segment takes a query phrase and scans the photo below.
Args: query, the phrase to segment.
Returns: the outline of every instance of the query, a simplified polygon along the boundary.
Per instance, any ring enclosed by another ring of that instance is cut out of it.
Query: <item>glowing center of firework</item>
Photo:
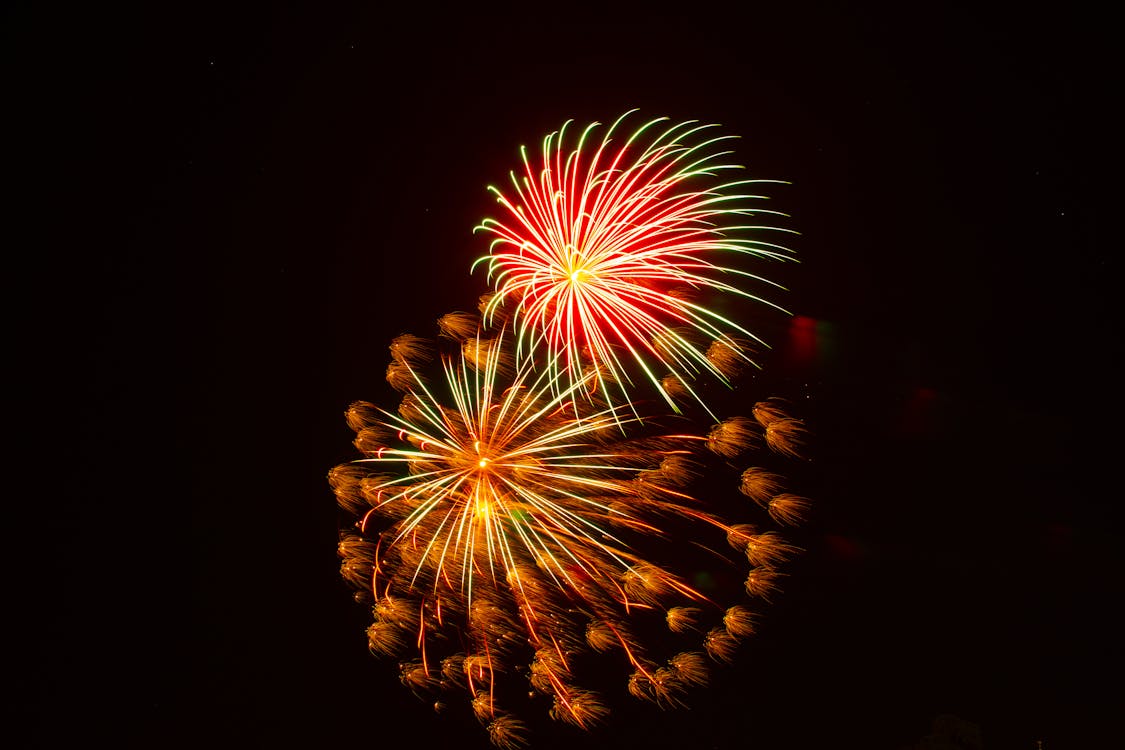
[[[493,452],[489,450],[488,446],[482,445],[481,441],[475,441],[473,448],[476,456],[475,465],[476,469],[481,472],[487,472],[492,470],[494,461]]]
[[[572,246],[567,246],[566,262],[564,268],[560,269],[565,280],[571,287],[576,287],[595,279],[595,273],[589,267],[584,253],[577,250]]]
[[[593,276],[592,272],[584,268],[579,268],[572,271],[569,276],[570,283],[575,286],[580,285],[588,277]]]

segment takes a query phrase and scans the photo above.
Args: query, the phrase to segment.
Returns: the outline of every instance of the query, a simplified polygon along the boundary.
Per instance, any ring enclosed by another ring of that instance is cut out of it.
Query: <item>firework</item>
[[[701,477],[703,464],[722,455],[706,435],[658,429],[623,412],[623,407],[577,398],[589,389],[585,380],[561,386],[558,371],[514,366],[506,332],[487,339],[454,340],[432,385],[414,367],[428,358],[413,337],[390,351],[400,368],[388,377],[401,386],[404,372],[411,377],[398,410],[384,410],[359,401],[346,414],[364,458],[334,469],[328,477],[342,507],[358,519],[341,540],[342,574],[372,606],[374,621],[366,632],[373,654],[400,658],[399,679],[414,693],[427,696],[461,691],[497,746],[518,746],[527,730],[505,701],[530,689],[552,718],[586,728],[605,719],[609,704],[583,682],[583,663],[602,657],[621,666],[629,693],[662,706],[679,706],[685,690],[706,680],[708,662],[731,660],[739,640],[752,632],[752,613],[740,605],[723,607],[672,570],[684,557],[679,543],[653,545],[669,536],[668,528],[697,528],[689,537],[712,556],[724,537],[745,554],[742,576],[769,573],[792,548],[746,525],[730,525],[686,490]],[[739,558],[730,556],[723,564],[737,569]]]
[[[633,379],[648,381],[676,412],[678,396],[685,393],[707,408],[691,383],[706,373],[725,383],[743,365],[752,364],[750,350],[757,337],[740,323],[714,310],[714,297],[729,296],[769,303],[746,286],[772,283],[744,268],[745,259],[789,259],[789,250],[764,238],[771,232],[788,231],[758,223],[759,215],[781,215],[761,207],[754,185],[772,180],[724,180],[726,174],[740,168],[729,161],[728,136],[714,135],[713,126],[690,122],[668,125],[664,117],[646,122],[630,135],[622,131],[625,114],[597,137],[595,122],[570,139],[570,123],[545,138],[536,160],[522,149],[523,171],[511,174],[511,193],[490,188],[505,211],[501,219],[487,219],[477,228],[493,236],[489,254],[476,262],[485,264],[495,292],[483,309],[487,325],[502,305],[508,307],[518,333],[517,358],[540,362],[561,376],[556,381],[562,389],[585,382],[606,400],[630,403]]]
[[[770,283],[744,267],[745,260],[789,258],[754,217],[764,213],[750,180],[730,180],[729,136],[714,135],[713,126],[653,120],[626,134],[623,116],[602,132],[592,124],[572,138],[569,124],[545,139],[537,161],[523,151],[523,174],[512,176],[513,193],[493,190],[506,215],[477,227],[493,237],[485,264],[492,287],[471,312],[455,311],[438,318],[433,340],[403,333],[391,342],[385,380],[401,397],[395,409],[356,401],[345,414],[363,458],[331,469],[328,481],[352,525],[340,538],[341,573],[373,613],[366,640],[373,655],[397,660],[400,682],[442,712],[456,694],[498,747],[515,748],[528,742],[527,710],[585,729],[606,720],[612,690],[666,707],[683,706],[687,690],[704,683],[713,665],[734,660],[739,642],[755,632],[756,614],[745,604],[771,596],[795,547],[762,522],[781,528],[801,521],[809,501],[788,491],[761,452],[797,457],[805,430],[775,398],[755,403],[750,416],[719,417],[700,395],[701,376],[729,384],[749,365],[759,341],[734,315],[719,314],[722,297],[764,302],[749,286]],[[682,403],[702,405],[703,423],[683,415]],[[649,383],[661,398],[645,398],[636,385]]]

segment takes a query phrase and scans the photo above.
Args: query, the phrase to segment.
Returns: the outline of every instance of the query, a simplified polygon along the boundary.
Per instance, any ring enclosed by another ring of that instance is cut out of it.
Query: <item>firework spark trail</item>
[[[743,288],[747,282],[778,286],[726,258],[791,259],[787,248],[760,238],[763,232],[789,231],[746,221],[760,214],[784,216],[755,204],[766,197],[746,192],[748,186],[773,180],[721,181],[720,174],[742,168],[725,161],[731,152],[721,149],[732,136],[710,136],[712,126],[688,122],[657,128],[666,118],[651,119],[626,138],[617,134],[628,113],[611,124],[593,149],[586,147],[598,125],[588,125],[571,147],[565,127],[543,139],[540,164],[522,150],[524,174],[511,173],[512,199],[496,188],[490,188],[507,213],[504,220],[485,219],[477,229],[493,235],[489,255],[480,258],[496,291],[484,310],[486,326],[509,303],[518,333],[517,359],[539,361],[562,375],[556,382],[565,389],[585,380],[590,371],[600,374],[592,384],[608,402],[632,403],[630,370],[637,368],[676,412],[680,410],[674,395],[662,382],[667,372],[677,377],[690,395],[706,409],[707,405],[690,383],[705,372],[726,383],[729,373],[708,354],[708,343],[720,342],[752,364],[745,342],[762,342],[741,324],[692,299],[702,293],[715,293],[775,305]]]

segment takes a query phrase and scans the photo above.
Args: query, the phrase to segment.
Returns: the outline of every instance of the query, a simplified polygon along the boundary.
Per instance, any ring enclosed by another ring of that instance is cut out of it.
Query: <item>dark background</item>
[[[626,701],[604,730],[539,735],[532,747],[905,748],[921,741],[941,713],[979,726],[985,748],[1087,748],[1120,738],[1120,488],[1116,488],[1119,318],[1111,308],[1110,164],[1111,45],[1106,19],[1072,9],[964,10],[947,4],[854,10],[700,3],[672,8],[544,5],[448,12],[429,5],[380,10],[180,7],[151,12],[10,9],[4,33],[13,150],[13,217],[31,220],[35,291],[16,327],[30,354],[41,436],[28,441],[50,463],[31,496],[29,527],[10,532],[28,546],[31,680],[19,691],[33,746],[242,747],[487,746],[486,735],[457,717],[438,719],[365,650],[366,614],[337,575],[337,511],[324,474],[355,455],[341,413],[354,398],[391,403],[382,375],[391,336],[429,330],[438,314],[472,305],[485,283],[467,267],[486,247],[470,230],[494,206],[484,186],[504,181],[519,152],[568,119],[609,121],[625,110],[722,124],[753,176],[791,181],[770,191],[775,207],[789,214],[800,264],[766,269],[790,288],[777,300],[799,318],[765,314],[754,324],[774,347],[745,398],[787,394],[813,430],[810,458],[792,477],[816,508],[794,539],[806,550],[734,665],[693,697],[691,710],[665,713]]]

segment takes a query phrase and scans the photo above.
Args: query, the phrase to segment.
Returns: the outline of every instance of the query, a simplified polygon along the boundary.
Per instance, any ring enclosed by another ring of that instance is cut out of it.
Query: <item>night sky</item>
[[[552,5],[450,15],[431,5],[379,11],[347,9],[237,10],[189,6],[147,15],[100,11],[65,17],[11,10],[4,34],[22,189],[9,208],[35,221],[38,292],[23,330],[33,357],[44,469],[26,528],[9,530],[29,545],[32,679],[21,693],[34,747],[205,747],[488,747],[486,734],[456,712],[440,718],[399,684],[395,667],[367,654],[367,615],[338,575],[339,514],[325,473],[356,455],[342,412],[353,399],[396,403],[382,377],[392,336],[428,332],[443,312],[471,308],[487,286],[468,266],[488,245],[470,230],[495,207],[485,185],[505,182],[523,143],[531,146],[568,119],[610,121],[625,110],[722,124],[752,176],[792,182],[770,189],[801,263],[764,267],[790,290],[775,297],[795,318],[765,311],[750,324],[773,346],[757,379],[739,387],[748,404],[768,395],[788,396],[813,433],[807,459],[789,472],[815,509],[791,538],[805,550],[733,665],[690,698],[691,710],[664,712],[622,696],[610,724],[588,735],[546,721],[532,748],[913,748],[945,713],[979,727],[987,749],[1100,747],[1122,734],[1121,646],[1116,613],[1122,593],[1118,436],[1120,317],[1110,306],[1113,255],[1107,196],[1111,52],[1106,20],[1072,11],[967,13],[938,2],[909,12],[683,4],[669,11]]]

